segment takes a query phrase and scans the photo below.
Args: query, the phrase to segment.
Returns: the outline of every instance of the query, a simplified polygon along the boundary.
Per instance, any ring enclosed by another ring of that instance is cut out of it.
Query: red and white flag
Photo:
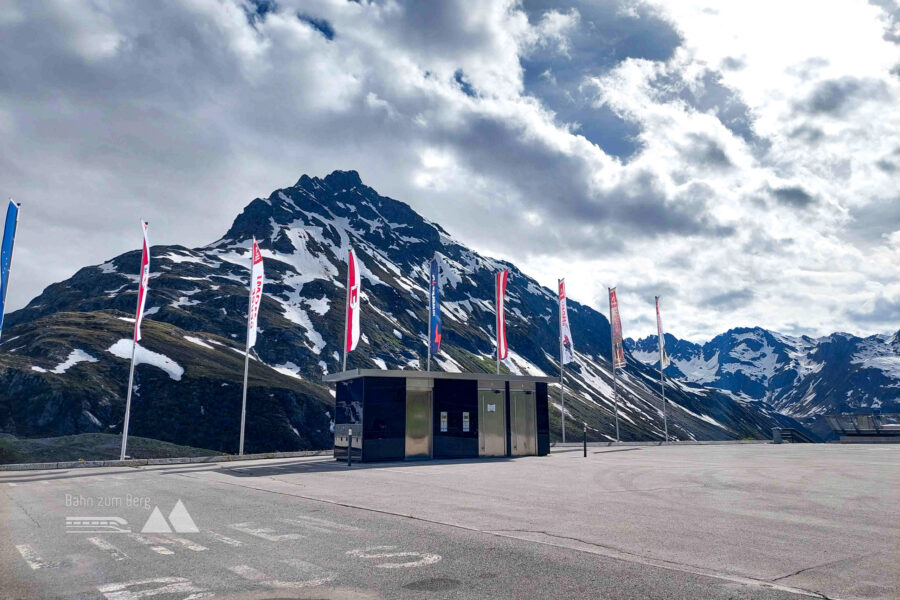
[[[572,337],[569,323],[567,313],[566,292],[564,279],[560,279],[558,283],[559,285],[559,305],[560,327],[561,358],[563,365],[575,361]]]
[[[141,340],[141,325],[144,313],[148,289],[150,268],[149,261],[148,222],[142,221],[143,245],[137,307],[135,322],[134,339],[135,343]]]
[[[505,314],[504,302],[508,278],[508,268],[496,274],[496,315],[497,321],[496,325],[497,337],[497,355],[499,360],[503,360],[507,358],[508,354],[508,349],[506,337]]]
[[[346,321],[347,325],[346,331],[345,352],[349,352],[355,349],[358,343],[360,335],[360,309],[359,304],[360,282],[360,273],[356,263],[355,254],[351,248],[348,255],[348,296]]]
[[[248,322],[247,347],[248,350],[254,346],[257,337],[258,319],[258,314],[261,302],[264,279],[264,275],[263,260],[259,246],[254,236],[252,243],[252,257]]]
[[[620,368],[625,366],[625,361],[622,331],[622,327],[620,319],[619,310],[615,288],[609,288],[610,317],[614,362],[614,368]]]
[[[658,342],[661,368],[664,369],[669,365],[669,358],[665,349],[665,341],[659,307],[659,297],[655,297],[656,303],[656,310],[658,330]]]

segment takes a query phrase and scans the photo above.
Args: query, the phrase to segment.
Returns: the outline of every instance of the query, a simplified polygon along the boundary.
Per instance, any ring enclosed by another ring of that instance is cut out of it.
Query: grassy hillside
[[[82,460],[118,460],[120,453],[121,436],[114,434],[88,433],[83,434],[44,438],[23,439],[8,437],[0,438],[0,464],[21,463],[77,461]],[[178,445],[153,439],[129,436],[128,453],[131,458],[145,459],[152,458],[191,457],[218,455],[222,454],[211,450]]]
[[[0,430],[22,439],[88,433],[121,433],[130,359],[114,354],[114,347],[130,344],[133,324],[114,310],[79,313],[56,313],[10,329],[0,351]],[[144,321],[141,346],[170,362],[176,376],[153,364],[139,364],[135,370],[135,391],[132,403],[130,434],[220,452],[237,452],[244,353],[233,340],[209,333],[183,330],[169,323],[148,319]],[[248,452],[312,450],[331,446],[329,417],[334,402],[325,387],[284,373],[251,359],[248,386],[246,448]],[[74,352],[91,359],[70,364]]]

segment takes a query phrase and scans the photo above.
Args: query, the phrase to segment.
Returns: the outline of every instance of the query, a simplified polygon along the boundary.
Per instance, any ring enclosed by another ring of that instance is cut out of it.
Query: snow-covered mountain
[[[671,360],[666,374],[681,380],[729,391],[739,397],[765,401],[782,413],[807,422],[817,421],[824,414],[847,412],[900,412],[900,332],[863,338],[844,333],[836,333],[820,338],[787,336],[760,328],[736,328],[728,331],[701,345],[678,339],[665,333],[667,351]],[[653,335],[639,340],[625,342],[635,357],[651,367],[658,368],[657,336]]]
[[[511,372],[558,375],[557,296],[510,264],[479,255],[399,201],[384,197],[363,184],[355,171],[337,171],[324,178],[302,176],[296,184],[250,202],[222,238],[204,247],[154,246],[151,250],[151,277],[145,324],[146,350],[137,369],[138,388],[131,421],[133,434],[213,449],[234,450],[240,402],[240,361],[245,337],[250,238],[256,236],[264,252],[266,275],[256,359],[252,361],[248,413],[248,449],[268,450],[327,446],[331,395],[321,376],[340,369],[347,248],[356,249],[362,275],[362,333],[360,347],[349,356],[348,368],[418,369],[425,367],[428,261],[436,252],[442,259],[443,352],[432,365],[444,371],[489,371],[493,369],[493,273],[509,267],[508,322],[510,357],[503,367]],[[71,279],[52,285],[20,311],[8,315],[0,353],[0,430],[23,436],[120,430],[128,362],[121,351],[135,302],[139,252],[134,250],[99,265],[82,268]],[[569,310],[578,361],[569,369],[566,405],[569,423],[587,423],[590,439],[614,439],[613,404],[609,363],[609,323],[603,315],[570,299]],[[797,425],[763,402],[737,398],[689,382],[670,381],[670,434],[680,439],[726,439],[769,436],[773,424]],[[661,438],[662,424],[657,373],[633,357],[620,380],[621,436],[627,440]],[[551,386],[551,425],[555,439],[560,429],[559,386]]]

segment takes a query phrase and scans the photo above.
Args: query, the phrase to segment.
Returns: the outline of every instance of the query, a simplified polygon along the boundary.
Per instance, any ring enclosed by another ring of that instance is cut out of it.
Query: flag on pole
[[[149,261],[148,222],[142,220],[143,241],[143,245],[137,307],[135,322],[134,341],[135,343],[141,340],[141,327],[148,289],[150,268]]]
[[[665,345],[665,341],[659,307],[659,298],[657,295],[656,300],[656,311],[658,330],[658,341],[660,356],[661,369],[665,369],[669,364],[669,358],[666,352]]]
[[[431,279],[430,292],[431,296],[430,309],[430,325],[429,329],[430,351],[431,355],[435,355],[440,352],[440,348],[442,336],[442,328],[440,308],[440,283],[439,279],[440,271],[439,263],[436,255],[431,262]]]
[[[567,364],[575,361],[572,337],[569,323],[567,313],[566,292],[564,278],[559,281],[559,300],[560,322],[560,329],[562,353],[562,363]]]
[[[620,319],[619,310],[615,288],[609,289],[609,298],[611,318],[611,332],[613,344],[614,358],[614,368],[621,368],[625,366],[625,361],[622,331],[622,327]]]
[[[250,292],[250,301],[248,319],[247,350],[255,345],[257,335],[258,321],[258,313],[261,301],[264,276],[263,260],[258,243],[254,237],[252,243],[252,258]]]
[[[504,303],[508,277],[508,268],[496,274],[496,308],[497,356],[498,360],[503,360],[507,358],[508,354],[508,349],[506,337],[505,314]]]
[[[345,353],[354,350],[358,343],[360,335],[360,312],[359,303],[360,281],[360,273],[356,263],[355,254],[351,248],[348,255],[348,282],[347,325],[345,345]]]
[[[0,247],[0,333],[2,333],[2,325],[5,312],[5,304],[8,288],[9,276],[13,252],[18,217],[19,205],[10,199],[5,222],[2,244]]]

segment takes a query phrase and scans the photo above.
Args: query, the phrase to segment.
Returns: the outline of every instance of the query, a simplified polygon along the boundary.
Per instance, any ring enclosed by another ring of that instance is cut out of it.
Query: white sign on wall
[[[448,432],[448,414],[446,411],[442,411],[440,415],[440,432]]]

